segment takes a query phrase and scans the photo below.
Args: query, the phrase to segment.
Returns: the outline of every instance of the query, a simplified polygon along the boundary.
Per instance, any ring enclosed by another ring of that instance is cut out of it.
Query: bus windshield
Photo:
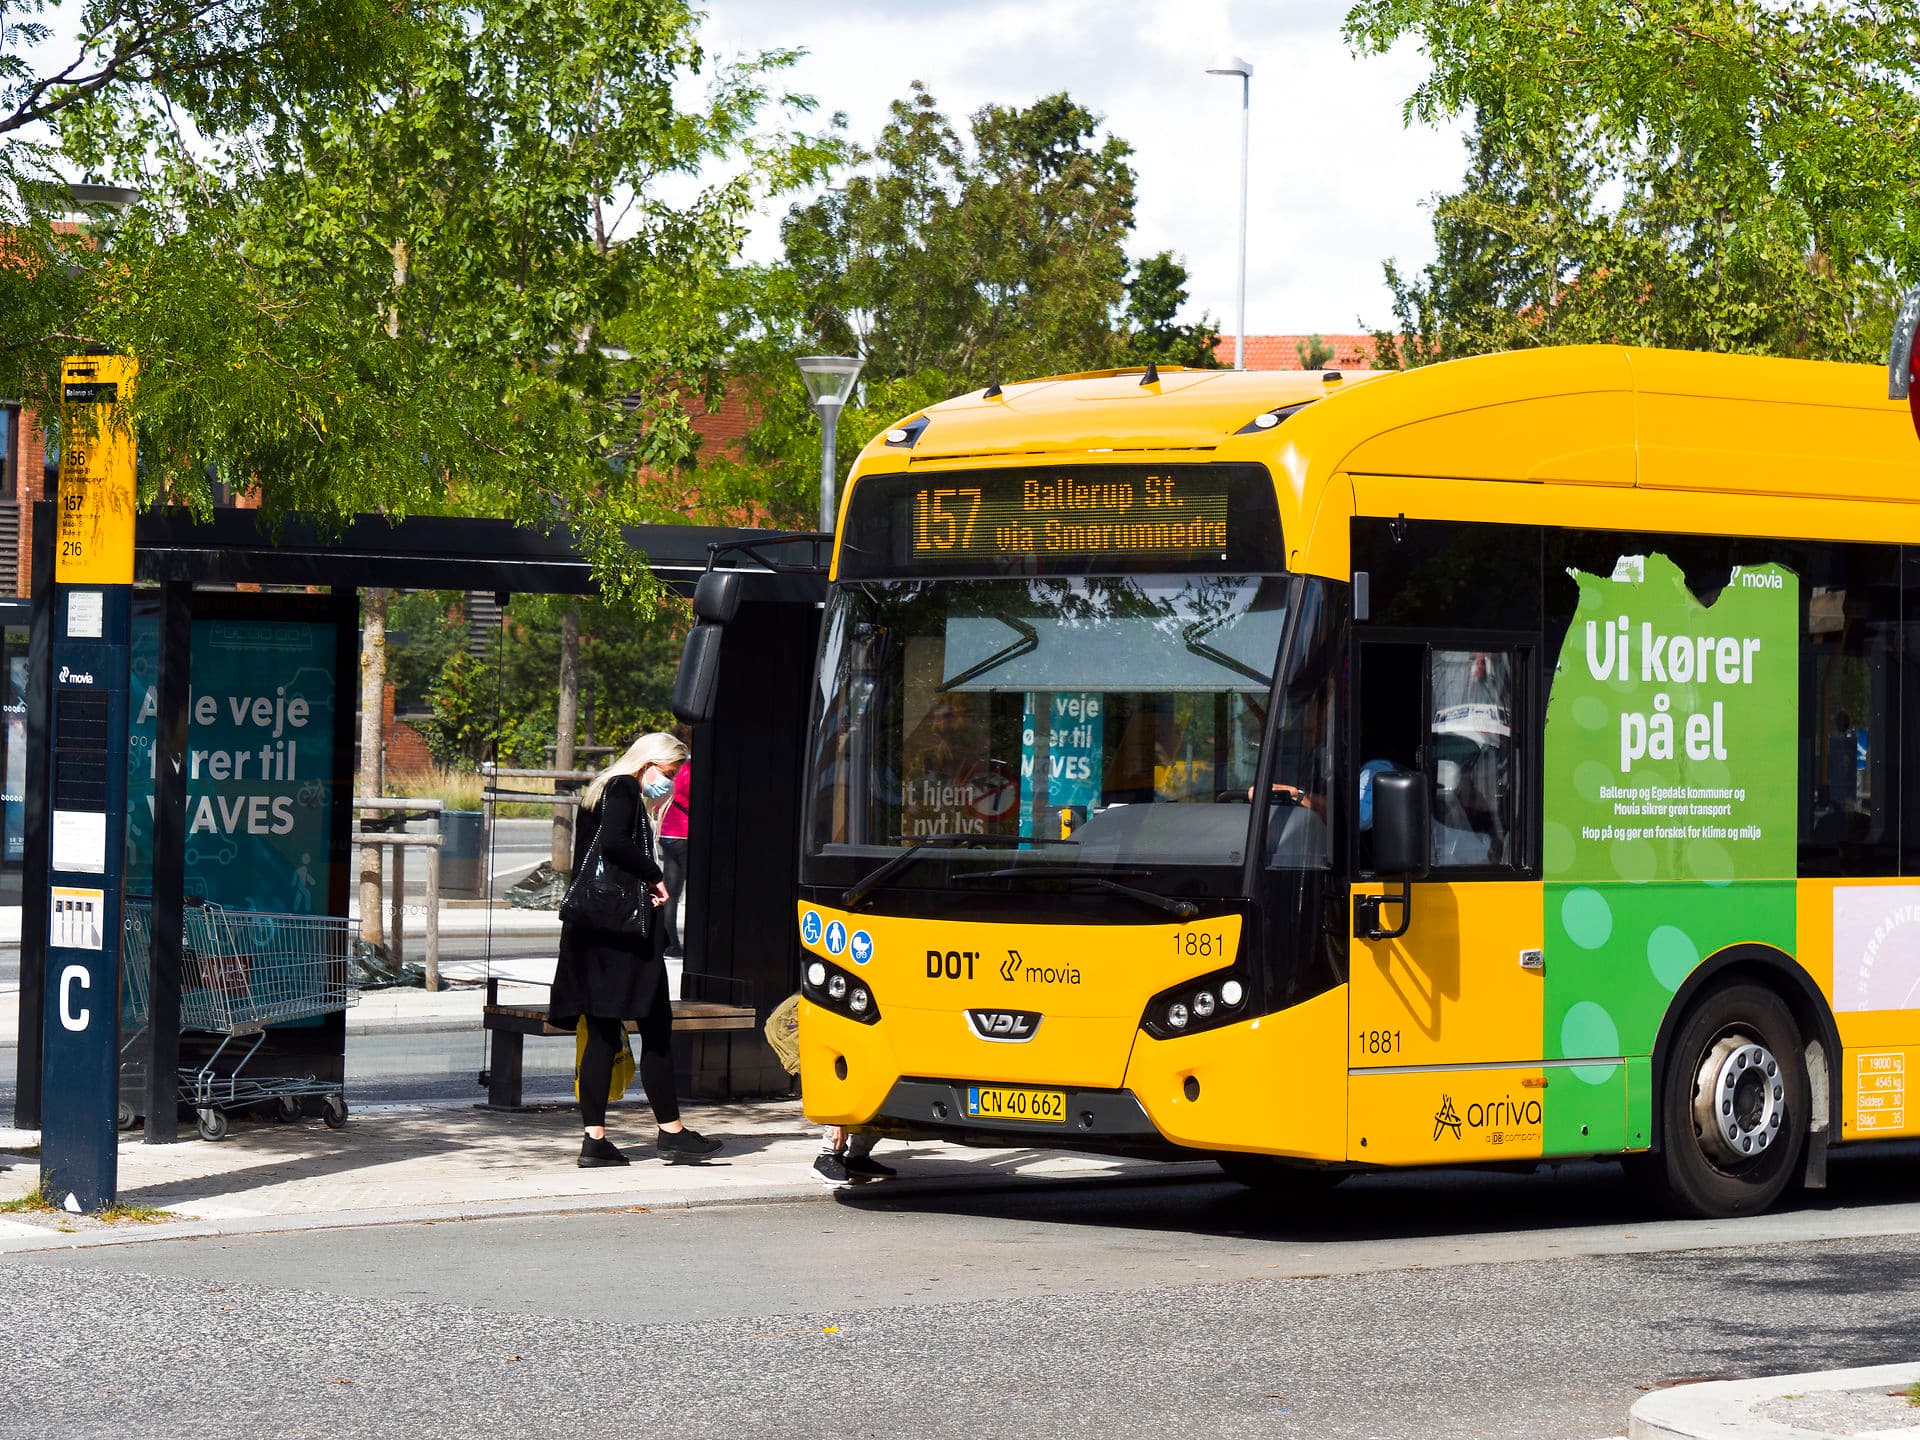
[[[836,589],[825,620],[807,826],[808,856],[883,856],[937,837],[984,837],[978,850],[942,849],[942,860],[982,866],[1240,865],[1248,838],[1249,806],[1288,611],[1307,582],[1281,575],[1138,575],[1033,579],[871,581]],[[931,884],[943,865],[903,869],[900,884]]]

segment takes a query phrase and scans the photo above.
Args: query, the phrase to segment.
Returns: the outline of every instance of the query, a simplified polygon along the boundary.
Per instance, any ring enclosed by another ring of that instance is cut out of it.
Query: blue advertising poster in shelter
[[[198,614],[192,622],[184,886],[186,894],[235,909],[302,914],[327,914],[334,887],[335,780],[348,772],[351,758],[338,753],[343,732],[337,712],[340,628],[335,618],[275,618],[269,602],[260,618]],[[144,889],[151,875],[159,643],[157,605],[137,606],[133,633],[127,871],[130,891]]]

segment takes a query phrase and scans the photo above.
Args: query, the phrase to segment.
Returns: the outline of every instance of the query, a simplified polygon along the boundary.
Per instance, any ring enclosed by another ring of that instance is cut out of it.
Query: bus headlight
[[[1247,978],[1239,970],[1224,970],[1190,979],[1159,993],[1148,1002],[1140,1027],[1157,1038],[1166,1039],[1235,1023],[1248,1018],[1250,995]]]
[[[878,1002],[865,977],[857,979],[826,960],[810,959],[802,971],[802,993],[812,1004],[865,1025],[875,1025],[881,1018]]]

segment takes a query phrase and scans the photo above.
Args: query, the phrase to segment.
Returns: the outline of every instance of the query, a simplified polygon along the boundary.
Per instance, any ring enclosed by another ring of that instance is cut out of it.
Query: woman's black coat
[[[548,1017],[554,1025],[571,1030],[581,1015],[627,1019],[647,1019],[655,1005],[667,1003],[663,951],[666,930],[656,910],[646,938],[629,937],[564,923]],[[616,777],[604,789],[598,810],[579,809],[574,842],[574,873],[578,873],[597,832],[606,829],[601,851],[609,861],[649,886],[662,880],[662,872],[653,855],[652,827],[637,780],[625,775]]]

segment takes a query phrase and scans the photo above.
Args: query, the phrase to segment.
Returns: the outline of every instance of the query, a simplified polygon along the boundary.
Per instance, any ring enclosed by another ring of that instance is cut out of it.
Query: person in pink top
[[[692,764],[690,758],[674,775],[671,797],[659,816],[659,834],[665,883],[668,899],[664,908],[665,954],[677,958],[683,955],[678,916],[687,873],[689,821],[689,802]]]

